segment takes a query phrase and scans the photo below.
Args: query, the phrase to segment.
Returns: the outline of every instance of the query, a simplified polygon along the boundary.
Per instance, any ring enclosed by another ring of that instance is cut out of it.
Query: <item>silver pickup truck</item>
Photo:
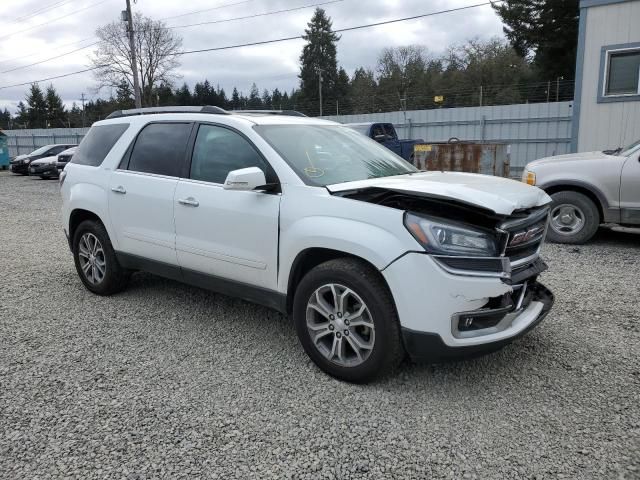
[[[636,228],[640,226],[640,140],[626,147],[613,150],[580,153],[544,158],[529,163],[524,170],[522,180],[528,184],[537,186],[550,195],[553,201],[551,208],[551,219],[547,238],[553,242],[579,244],[588,241],[596,232],[600,224],[609,223]]]

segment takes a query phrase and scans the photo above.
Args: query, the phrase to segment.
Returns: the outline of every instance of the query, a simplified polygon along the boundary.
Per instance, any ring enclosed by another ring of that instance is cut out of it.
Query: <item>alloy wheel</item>
[[[551,217],[550,226],[555,232],[561,235],[573,235],[579,232],[585,226],[585,214],[580,208],[575,205],[569,204],[561,204],[554,207],[551,212]]]
[[[88,282],[92,284],[96,285],[102,282],[105,276],[106,270],[106,262],[104,250],[98,238],[93,233],[84,233],[80,239],[78,246],[78,256],[82,272]]]
[[[352,367],[362,364],[370,355],[375,345],[375,328],[371,314],[367,306],[359,295],[351,289],[343,285],[331,283],[322,286],[314,291],[307,302],[306,315],[306,325],[313,345],[326,359],[341,366]]]

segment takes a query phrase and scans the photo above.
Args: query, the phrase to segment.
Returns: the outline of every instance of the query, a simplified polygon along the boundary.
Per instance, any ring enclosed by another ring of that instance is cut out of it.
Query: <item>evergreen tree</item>
[[[365,70],[362,66],[355,71],[351,81],[350,89],[351,93],[351,113],[370,113],[374,111],[377,85],[374,74],[371,70]]]
[[[242,106],[240,98],[240,94],[235,86],[232,93],[231,102],[231,109],[236,110],[240,109]]]
[[[69,112],[69,123],[72,128],[77,128],[82,127],[82,110],[78,106],[76,102],[73,102],[72,106]]]
[[[528,58],[532,53],[534,65],[538,68],[540,80],[545,81],[563,77],[567,79],[574,79],[575,73],[579,16],[579,0],[508,0],[493,6],[503,21],[505,34],[518,54],[524,58]]]
[[[335,89],[336,103],[336,108],[335,110],[341,114],[347,114],[351,113],[350,80],[348,75],[344,68],[340,67],[337,76]]]
[[[119,109],[130,109],[135,107],[134,96],[133,92],[128,82],[123,78],[117,88],[116,93],[116,97],[115,101]]]
[[[64,105],[61,98],[56,91],[52,84],[47,87],[46,94],[47,122],[49,127],[54,128],[60,128],[68,125],[68,121]]]
[[[186,106],[192,105],[193,101],[188,85],[185,82],[175,93],[175,99],[177,105]]]
[[[47,102],[41,89],[37,83],[32,84],[25,100],[28,106],[27,109],[27,120],[28,128],[47,128]]]
[[[253,83],[251,88],[250,93],[247,104],[248,109],[258,109],[262,108],[262,102],[259,91],[255,83]]]
[[[319,109],[312,105],[319,102],[319,75],[322,74],[323,103],[327,102],[328,92],[335,92],[338,75],[336,44],[341,37],[332,32],[332,22],[323,9],[317,7],[302,39],[307,41],[300,57],[301,66],[300,75],[300,94],[308,112],[317,114]]]
[[[11,115],[7,108],[4,108],[0,113],[0,129],[9,129],[11,125]]]
[[[264,89],[262,96],[262,103],[264,108],[267,109],[272,109],[273,107],[272,102],[272,98],[267,89]]]
[[[282,102],[282,94],[279,90],[278,88],[275,88],[272,93],[271,98],[271,103],[273,108],[278,110],[282,110],[283,109]]]
[[[27,107],[23,101],[19,101],[17,107],[17,113],[15,119],[16,128],[28,128],[28,111]]]

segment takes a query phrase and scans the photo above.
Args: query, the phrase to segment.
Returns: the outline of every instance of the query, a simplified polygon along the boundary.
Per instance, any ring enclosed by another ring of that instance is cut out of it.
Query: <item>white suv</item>
[[[300,341],[309,356],[323,371],[347,381],[364,382],[397,365],[406,353],[414,360],[434,360],[498,349],[537,325],[551,308],[554,296],[536,280],[546,266],[538,256],[547,226],[549,197],[540,189],[512,180],[464,173],[422,172],[374,141],[337,123],[297,116],[224,111],[215,107],[173,107],[115,112],[106,120],[95,123],[62,174],[63,220],[79,276],[88,290],[105,296],[123,290],[132,271],[142,270],[269,306],[293,317]]]

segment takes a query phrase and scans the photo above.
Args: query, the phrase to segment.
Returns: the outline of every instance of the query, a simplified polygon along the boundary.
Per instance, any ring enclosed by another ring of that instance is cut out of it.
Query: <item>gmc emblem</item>
[[[516,246],[527,242],[533,239],[544,231],[544,227],[540,226],[537,226],[532,228],[525,232],[521,232],[514,235],[509,242],[508,246],[513,247],[511,246]]]

